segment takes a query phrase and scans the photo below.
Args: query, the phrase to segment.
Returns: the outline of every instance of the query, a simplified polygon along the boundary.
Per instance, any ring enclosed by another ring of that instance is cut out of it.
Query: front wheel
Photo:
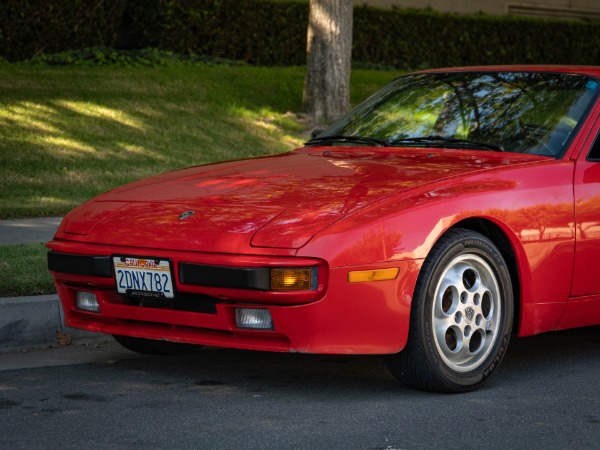
[[[424,263],[416,287],[412,305],[409,338],[406,348],[402,352],[387,357],[388,366],[394,375],[406,384],[420,389],[439,392],[466,392],[480,387],[497,368],[505,355],[511,332],[513,313],[513,296],[510,277],[505,261],[495,245],[483,235],[467,229],[453,229],[446,233],[434,246]]]
[[[113,335],[114,339],[122,346],[131,351],[142,354],[155,355],[172,355],[190,353],[200,348],[202,346],[190,344],[156,340],[117,335]]]

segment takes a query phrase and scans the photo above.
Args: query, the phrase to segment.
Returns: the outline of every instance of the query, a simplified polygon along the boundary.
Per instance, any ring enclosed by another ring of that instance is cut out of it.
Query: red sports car
[[[432,70],[401,76],[302,147],[284,154],[194,167],[155,176],[109,191],[81,205],[66,216],[49,247],[48,261],[64,310],[67,326],[111,334],[125,347],[145,354],[187,351],[191,344],[267,351],[336,354],[382,354],[396,377],[418,388],[442,392],[464,392],[481,386],[502,362],[512,333],[521,336],[600,323],[600,278],[596,264],[600,255],[600,120],[600,68],[515,66]]]

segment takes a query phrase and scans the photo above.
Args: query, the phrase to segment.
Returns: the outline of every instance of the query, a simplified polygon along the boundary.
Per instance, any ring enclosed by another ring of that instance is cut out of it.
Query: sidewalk
[[[27,297],[0,297],[0,352],[47,346],[56,342],[57,332],[70,335],[75,339],[97,335],[95,334],[69,328],[63,325],[62,309],[57,294]],[[51,240],[62,218],[37,218],[32,219],[0,220],[0,245],[21,244],[46,242]]]

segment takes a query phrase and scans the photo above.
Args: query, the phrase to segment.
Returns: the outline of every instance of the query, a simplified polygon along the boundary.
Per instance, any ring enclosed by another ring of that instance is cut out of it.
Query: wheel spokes
[[[488,355],[497,337],[496,332],[500,318],[500,309],[499,286],[490,265],[478,256],[466,254],[455,258],[447,267],[436,289],[432,314],[435,341],[446,364],[456,371],[467,371],[476,366]]]

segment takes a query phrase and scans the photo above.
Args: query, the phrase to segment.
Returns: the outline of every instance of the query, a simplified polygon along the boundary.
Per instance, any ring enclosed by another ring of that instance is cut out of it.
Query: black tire
[[[510,276],[506,263],[496,246],[485,236],[467,229],[452,229],[439,239],[424,262],[416,287],[412,305],[408,342],[404,350],[397,354],[386,356],[386,362],[393,375],[409,386],[428,391],[452,393],[467,392],[481,387],[500,364],[506,352],[512,330],[514,302]]]
[[[120,345],[129,350],[137,353],[151,355],[173,355],[189,353],[193,352],[202,347],[197,345],[147,339],[118,335],[113,335],[114,338]]]

